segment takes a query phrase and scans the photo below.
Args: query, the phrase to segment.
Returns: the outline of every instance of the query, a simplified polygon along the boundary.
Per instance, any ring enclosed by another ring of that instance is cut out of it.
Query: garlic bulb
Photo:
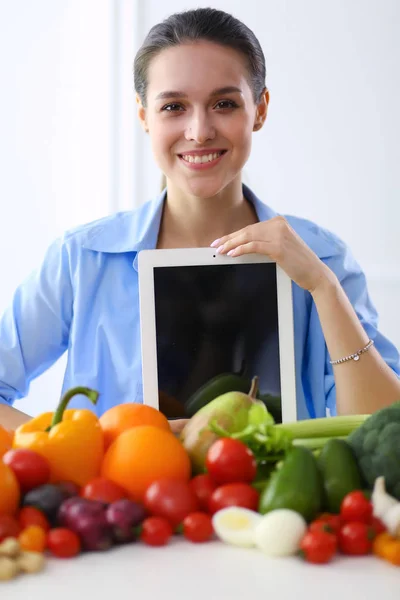
[[[375,480],[373,492],[371,498],[373,506],[373,512],[374,516],[378,517],[386,527],[389,533],[393,536],[400,538],[400,502],[398,501],[387,493],[385,487],[384,477],[379,477]]]
[[[399,504],[397,500],[391,496],[386,492],[384,477],[378,477],[375,481],[371,499],[373,506],[373,515],[381,519],[387,513],[390,508]]]

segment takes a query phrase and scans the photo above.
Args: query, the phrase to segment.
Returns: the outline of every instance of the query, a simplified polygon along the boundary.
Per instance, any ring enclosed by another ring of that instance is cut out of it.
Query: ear
[[[267,117],[268,108],[269,102],[269,91],[265,88],[257,105],[256,112],[255,120],[254,124],[253,131],[257,131],[261,129],[264,124]]]
[[[138,94],[136,94],[137,112],[138,117],[141,124],[143,128],[146,133],[149,131],[147,123],[147,115],[145,107],[144,107],[140,98]]]

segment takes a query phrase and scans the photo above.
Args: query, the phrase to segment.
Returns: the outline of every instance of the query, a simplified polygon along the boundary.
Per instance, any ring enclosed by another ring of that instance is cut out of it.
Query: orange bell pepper
[[[400,540],[392,536],[387,532],[385,532],[378,535],[375,539],[373,543],[373,553],[377,556],[393,564],[393,565],[400,566]]]
[[[99,474],[104,452],[104,442],[103,433],[97,416],[91,411],[87,409],[71,410],[66,408],[69,401],[75,394],[85,394],[92,403],[96,403],[99,395],[97,391],[84,387],[77,387],[65,392],[56,411],[43,413],[18,427],[15,432],[13,442],[13,448],[28,448],[45,457],[50,465],[50,481],[54,483],[62,481],[71,481],[81,487]]]

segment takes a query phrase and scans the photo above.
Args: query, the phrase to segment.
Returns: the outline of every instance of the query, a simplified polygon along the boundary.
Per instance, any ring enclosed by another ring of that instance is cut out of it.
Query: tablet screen
[[[269,398],[274,405],[280,402],[280,371],[276,263],[241,263],[243,264],[154,267],[154,285],[159,407],[169,418],[188,417],[193,413],[193,399],[197,410],[201,401],[200,388],[205,389],[212,379],[233,374],[238,375],[244,383],[244,391],[254,375],[259,377],[259,393],[268,404]],[[275,411],[274,418],[281,420]]]

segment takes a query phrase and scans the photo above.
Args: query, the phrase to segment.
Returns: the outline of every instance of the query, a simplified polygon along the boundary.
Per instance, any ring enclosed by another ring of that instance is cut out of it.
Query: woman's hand
[[[256,223],[214,241],[210,247],[217,247],[217,252],[221,254],[227,254],[234,257],[254,253],[266,255],[276,262],[296,284],[312,293],[323,282],[333,274],[330,270],[295,232],[284,217],[278,216],[269,220]]]
[[[171,430],[175,435],[179,435],[188,421],[190,419],[175,419],[173,420],[169,420],[169,425],[170,423]]]

